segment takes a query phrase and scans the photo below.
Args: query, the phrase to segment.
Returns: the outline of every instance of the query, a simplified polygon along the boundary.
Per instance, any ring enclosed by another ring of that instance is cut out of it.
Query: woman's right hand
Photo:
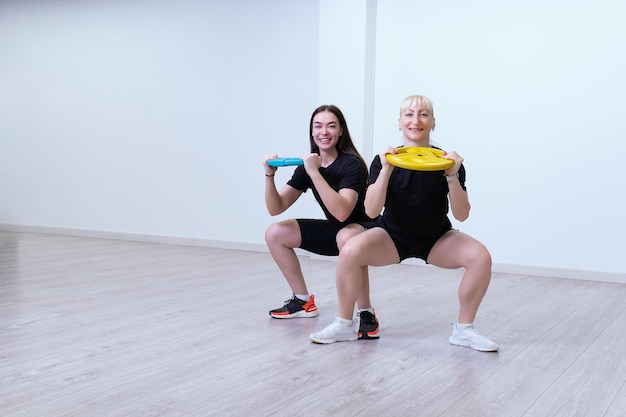
[[[273,159],[277,159],[279,155],[275,154],[269,154],[264,157],[263,162],[263,166],[265,171],[265,175],[269,177],[269,176],[273,176],[277,170],[277,167],[272,167],[267,164],[267,161]]]
[[[393,168],[393,164],[392,166],[387,160],[386,155],[391,154],[397,154],[398,150],[394,147],[388,146],[378,154],[380,159],[382,168],[385,169]]]

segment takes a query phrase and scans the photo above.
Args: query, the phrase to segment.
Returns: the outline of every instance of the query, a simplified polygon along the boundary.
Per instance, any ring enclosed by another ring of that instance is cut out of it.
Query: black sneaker
[[[290,300],[286,300],[283,307],[269,311],[270,316],[278,319],[299,318],[315,317],[320,315],[314,302],[314,295],[311,293],[309,301],[305,301],[298,298],[294,295]]]
[[[379,324],[375,314],[371,313],[368,311],[360,311],[357,315],[359,316],[360,320],[358,335],[358,339],[375,339],[379,338]]]

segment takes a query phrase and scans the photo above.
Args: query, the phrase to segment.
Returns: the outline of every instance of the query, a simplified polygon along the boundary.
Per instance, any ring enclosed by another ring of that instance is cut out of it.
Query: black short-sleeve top
[[[370,220],[365,213],[364,205],[364,201],[368,175],[367,170],[359,158],[353,155],[344,153],[340,153],[333,163],[327,167],[320,167],[320,173],[334,191],[338,191],[345,188],[354,189],[358,194],[358,199],[353,211],[346,221],[342,222],[338,221],[329,211],[324,204],[318,192],[313,185],[312,180],[306,172],[303,165],[296,168],[292,177],[287,184],[300,191],[305,192],[311,188],[315,197],[324,212],[327,219],[334,225],[340,227],[352,223],[366,220]]]
[[[389,181],[383,213],[380,222],[392,236],[406,241],[439,236],[443,230],[451,229],[451,223],[447,215],[449,210],[448,193],[448,184],[443,170],[435,171],[420,171],[394,167]],[[375,156],[370,168],[370,184],[374,183],[378,177],[382,167],[379,156]],[[465,191],[465,169],[462,164],[458,172],[461,186]]]

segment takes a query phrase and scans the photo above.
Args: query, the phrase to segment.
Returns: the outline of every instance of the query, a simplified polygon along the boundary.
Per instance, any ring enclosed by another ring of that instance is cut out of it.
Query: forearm
[[[310,176],[313,184],[324,204],[331,214],[338,220],[342,222],[348,218],[354,209],[356,199],[349,199],[347,198],[339,192],[333,189],[320,174]]]
[[[270,215],[274,216],[284,212],[285,209],[282,208],[282,201],[274,182],[274,176],[266,176],[265,181],[265,200],[267,209]]]
[[[364,204],[366,213],[370,218],[374,218],[382,212],[386,199],[387,190],[392,169],[387,169],[383,168],[380,173],[375,182],[369,186],[367,190]]]
[[[470,205],[467,193],[461,186],[458,177],[452,177],[454,178],[447,177],[448,182],[449,194],[448,193],[452,213],[455,219],[462,222],[468,218],[471,206]]]

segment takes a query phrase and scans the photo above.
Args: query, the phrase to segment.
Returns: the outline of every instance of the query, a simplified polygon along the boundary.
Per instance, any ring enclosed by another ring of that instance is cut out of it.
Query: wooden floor
[[[0,415],[37,417],[78,416],[472,416],[548,417],[553,416],[609,417],[626,416],[626,285],[495,273],[475,326],[501,346],[499,353],[482,353],[447,343],[457,311],[456,290],[461,272],[425,266],[399,265],[371,269],[372,299],[382,326],[380,340],[320,345],[309,343],[308,334],[329,325],[337,311],[333,261],[302,256],[303,268],[321,314],[315,319],[275,320],[266,311],[280,306],[291,294],[268,253],[0,231]]]

